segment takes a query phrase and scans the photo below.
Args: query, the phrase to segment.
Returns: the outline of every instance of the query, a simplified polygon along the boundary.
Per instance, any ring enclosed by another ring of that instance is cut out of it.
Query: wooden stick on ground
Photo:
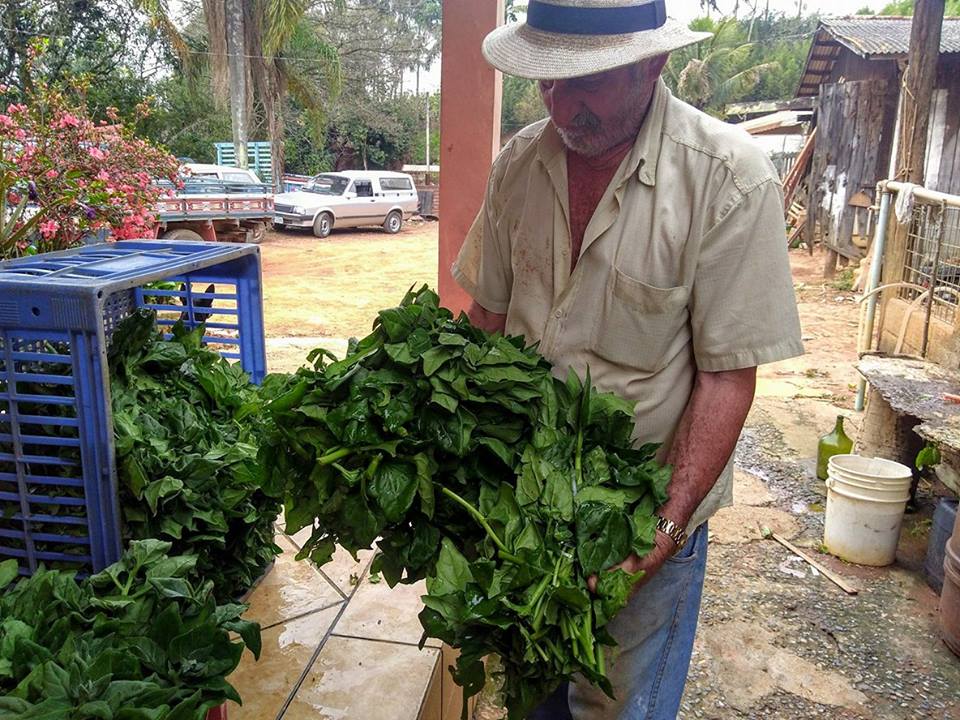
[[[848,583],[842,578],[834,572],[810,557],[790,542],[769,530],[769,528],[763,528],[762,533],[764,537],[769,537],[773,539],[816,569],[845,592],[850,595],[857,595],[860,591]]]

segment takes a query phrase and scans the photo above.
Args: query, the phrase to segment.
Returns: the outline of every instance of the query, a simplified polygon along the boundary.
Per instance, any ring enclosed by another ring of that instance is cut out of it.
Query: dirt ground
[[[335,232],[322,241],[306,231],[269,232],[261,246],[263,270],[265,329],[271,371],[293,371],[300,365],[310,349],[320,345],[342,356],[348,337],[365,337],[378,310],[396,305],[411,286],[426,284],[437,287],[438,223],[412,220],[396,235],[389,235],[378,228]]]
[[[837,414],[848,416],[847,431],[854,438],[860,421],[853,409],[857,378],[855,368],[858,307],[853,294],[821,280],[822,257],[795,250],[791,258],[806,355],[761,368],[756,400],[736,451],[735,505],[711,519],[706,587],[694,657],[679,718],[794,720],[829,717],[850,720],[960,720],[960,659],[952,656],[938,637],[937,596],[925,583],[921,572],[935,496],[929,483],[921,486],[920,508],[907,516],[896,565],[882,569],[866,569],[844,563],[820,552],[826,490],[814,476],[817,438],[832,429]],[[396,237],[376,230],[338,234],[323,242],[307,235],[271,234],[263,245],[266,326],[270,369],[292,370],[316,344],[342,354],[346,338],[366,334],[376,310],[395,304],[411,285],[436,282],[437,224],[411,225]],[[772,540],[762,540],[759,527],[766,526],[807,549],[823,563],[859,587],[860,595],[850,597]],[[488,696],[478,715],[483,720],[504,716]]]

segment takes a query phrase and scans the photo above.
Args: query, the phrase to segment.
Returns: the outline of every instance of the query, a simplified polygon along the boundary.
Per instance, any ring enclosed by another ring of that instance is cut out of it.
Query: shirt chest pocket
[[[602,314],[595,325],[592,338],[592,348],[598,355],[611,362],[649,374],[661,371],[687,343],[690,337],[688,308],[689,290],[683,286],[663,288],[650,285],[629,276],[614,267],[605,289]]]

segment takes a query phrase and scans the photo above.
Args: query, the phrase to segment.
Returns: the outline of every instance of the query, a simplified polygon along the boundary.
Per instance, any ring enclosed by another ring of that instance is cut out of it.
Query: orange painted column
[[[445,0],[442,11],[442,36],[439,272],[439,291],[442,303],[456,313],[469,307],[470,298],[453,279],[450,270],[482,202],[492,161],[499,149],[502,76],[487,64],[481,53],[481,44],[487,34],[504,21],[504,0]]]

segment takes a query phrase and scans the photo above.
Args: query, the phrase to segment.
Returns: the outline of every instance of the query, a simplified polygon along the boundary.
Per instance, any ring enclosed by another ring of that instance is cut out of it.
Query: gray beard
[[[604,125],[592,112],[585,110],[576,116],[572,127],[564,129],[557,126],[558,134],[566,147],[579,155],[590,158],[596,157],[636,137],[642,125],[647,109],[641,106],[639,94],[634,94],[625,101],[625,106]]]

